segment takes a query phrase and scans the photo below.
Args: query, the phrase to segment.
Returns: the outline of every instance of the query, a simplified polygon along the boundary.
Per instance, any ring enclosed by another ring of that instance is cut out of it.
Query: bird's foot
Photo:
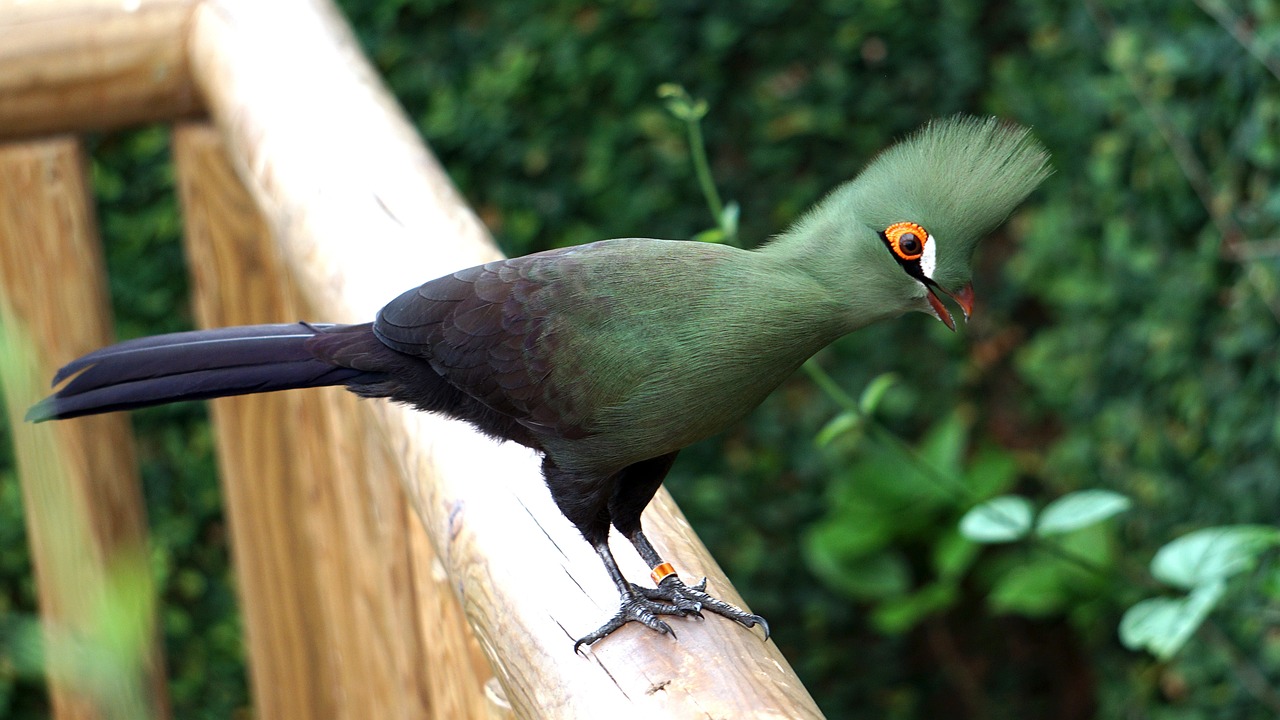
[[[681,604],[661,602],[647,596],[648,589],[630,583],[630,588],[622,594],[620,608],[614,616],[597,630],[577,640],[574,645],[574,652],[580,652],[580,646],[590,645],[604,638],[629,622],[638,622],[653,630],[662,634],[669,634],[674,638],[675,634],[669,625],[658,616],[664,615],[681,616],[696,615],[701,617],[698,606],[693,606],[686,602]]]
[[[592,645],[630,622],[638,622],[655,631],[677,637],[671,627],[658,616],[664,615],[703,618],[703,609],[733,620],[748,628],[761,625],[766,641],[770,634],[769,626],[763,617],[748,612],[712,596],[705,592],[706,578],[691,587],[672,572],[663,576],[655,589],[628,582],[629,589],[622,594],[620,610],[600,628],[576,641],[574,647],[575,652],[579,652],[582,645]]]
[[[660,579],[657,588],[634,587],[647,599],[664,601],[675,607],[688,610],[682,614],[702,617],[702,609],[733,620],[748,628],[761,625],[766,641],[770,634],[769,626],[763,617],[745,611],[731,604],[714,597],[705,592],[706,578],[692,586],[687,585],[673,572]]]

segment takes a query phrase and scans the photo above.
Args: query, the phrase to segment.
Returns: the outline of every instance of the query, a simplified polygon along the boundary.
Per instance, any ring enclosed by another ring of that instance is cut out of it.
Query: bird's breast
[[[576,449],[593,460],[620,466],[680,449],[717,433],[746,416],[810,356],[833,339],[830,334],[796,321],[767,317],[735,305],[743,300],[722,297],[715,308],[705,307],[706,299],[686,299],[641,319],[625,309],[616,309],[605,327],[598,328],[593,344],[568,349],[565,363],[556,363],[558,378],[549,387],[571,389],[555,400],[570,414],[578,415],[588,436]]]

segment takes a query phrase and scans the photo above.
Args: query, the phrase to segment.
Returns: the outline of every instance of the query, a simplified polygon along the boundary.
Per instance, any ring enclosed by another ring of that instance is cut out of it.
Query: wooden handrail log
[[[202,111],[188,71],[185,31],[198,0],[30,0],[6,4],[0,11],[0,140],[64,132],[83,132],[200,115]]]
[[[210,0],[198,6],[190,28],[191,70],[212,117],[226,138],[239,171],[278,239],[308,303],[324,321],[364,321],[401,291],[449,271],[499,257],[488,236],[369,67],[335,9],[320,0]],[[679,642],[631,625],[582,656],[573,655],[570,644],[613,612],[618,598],[590,548],[555,508],[540,479],[533,453],[511,444],[499,446],[456,423],[379,402],[361,403],[400,463],[409,495],[516,714],[523,717],[816,717],[820,713],[775,646],[721,618],[676,623]],[[665,492],[644,516],[654,543],[688,578],[708,574],[712,588],[732,602],[741,601]],[[626,574],[639,581],[648,571],[625,543],[615,549]],[[278,44],[281,36],[289,39],[287,53]]]

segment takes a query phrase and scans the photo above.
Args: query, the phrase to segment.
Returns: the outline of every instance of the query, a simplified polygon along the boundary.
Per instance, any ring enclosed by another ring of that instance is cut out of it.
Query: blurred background
[[[979,252],[974,321],[954,334],[923,314],[865,329],[823,351],[815,362],[855,399],[873,384],[885,391],[871,414],[850,419],[836,397],[801,372],[740,426],[682,453],[667,485],[828,715],[837,718],[1271,718],[1280,715],[1280,567],[1273,552],[1233,579],[1205,624],[1167,660],[1124,647],[1116,628],[1133,603],[1169,592],[1147,570],[1155,550],[1192,529],[1251,523],[1275,525],[1280,514],[1280,186],[1280,6],[1272,0],[1035,0],[776,3],[769,0],[461,3],[442,0],[340,0],[366,51],[462,191],[509,255],[621,236],[690,238],[714,225],[694,175],[685,127],[656,91],[675,82],[708,104],[702,123],[711,170],[722,196],[739,204],[741,244],[760,244],[886,146],[934,116],[992,114],[1030,126],[1052,152],[1055,174]],[[175,718],[224,718],[246,713],[248,701],[233,583],[204,406],[189,404],[136,413]],[[188,329],[191,324],[166,130],[157,128],[93,138],[93,172],[121,337]],[[1094,488],[1115,491],[1132,501],[1129,511],[1042,544],[975,545],[956,529],[964,513],[986,497],[1015,492],[1039,507],[1069,492]],[[0,438],[0,627],[37,611],[9,442]],[[40,718],[50,712],[40,680],[20,671],[0,646],[0,718]]]

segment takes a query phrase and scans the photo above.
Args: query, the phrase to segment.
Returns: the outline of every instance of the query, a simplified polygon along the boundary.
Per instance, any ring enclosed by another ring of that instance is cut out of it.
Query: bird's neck
[[[799,225],[778,236],[757,251],[759,264],[770,272],[789,278],[793,287],[805,289],[800,294],[814,310],[827,313],[832,326],[829,330],[837,337],[878,321],[903,314],[904,308],[888,300],[894,295],[879,283],[879,274],[867,270],[879,259],[874,254],[883,248],[851,246],[846,236],[833,227],[826,227],[820,222],[806,222]]]

